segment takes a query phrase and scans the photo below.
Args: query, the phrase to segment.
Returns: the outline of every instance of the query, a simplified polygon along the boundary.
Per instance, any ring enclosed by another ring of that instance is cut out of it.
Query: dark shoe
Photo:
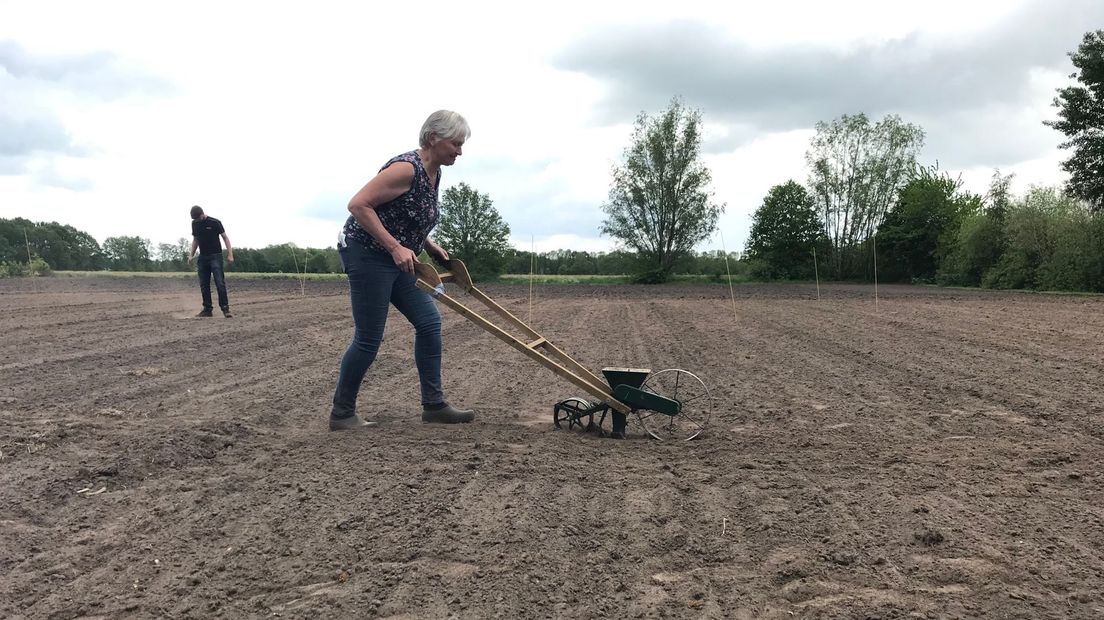
[[[455,408],[445,402],[438,405],[429,405],[423,406],[422,419],[423,423],[455,424],[453,423],[468,423],[474,420],[475,416],[473,410],[463,410]]]
[[[233,316],[228,308],[223,308],[222,311],[225,318],[233,318]]]
[[[367,421],[355,415],[343,418],[330,417],[329,428],[331,431],[346,430],[353,430],[377,426],[377,423],[373,421]]]
[[[213,313],[211,309],[204,309],[199,312],[199,313],[194,316],[198,317],[212,317]]]

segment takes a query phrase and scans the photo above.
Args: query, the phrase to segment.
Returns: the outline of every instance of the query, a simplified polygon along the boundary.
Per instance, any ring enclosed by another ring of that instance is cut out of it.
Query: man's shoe
[[[346,430],[354,430],[378,426],[375,421],[367,421],[356,415],[347,417],[343,418],[330,417],[329,428],[331,431]]]
[[[455,423],[468,423],[473,421],[475,416],[473,410],[464,410],[458,409],[446,403],[442,403],[438,405],[423,405],[422,420],[425,423],[454,424]]]
[[[211,317],[214,315],[213,314],[212,310],[208,309],[204,309],[199,312],[199,313],[194,316],[199,317]]]
[[[233,318],[233,316],[228,308],[226,308],[222,310],[222,311],[225,318]]]

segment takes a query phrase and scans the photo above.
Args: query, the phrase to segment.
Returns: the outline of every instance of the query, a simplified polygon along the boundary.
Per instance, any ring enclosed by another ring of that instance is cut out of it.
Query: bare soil
[[[882,286],[877,303],[869,286],[814,285],[740,286],[733,305],[727,286],[613,287],[537,287],[531,325],[586,366],[679,367],[700,375],[716,399],[711,428],[699,441],[671,443],[649,440],[630,422],[630,438],[620,441],[552,428],[552,405],[579,390],[444,307],[446,386],[451,402],[478,410],[476,423],[454,427],[421,424],[410,326],[396,313],[361,396],[361,413],[382,423],[368,432],[330,433],[325,428],[338,362],[352,331],[345,283],[280,281],[230,280],[234,318],[195,319],[199,293],[191,279],[0,279],[0,618],[501,617],[903,618],[907,617],[1104,618],[1104,388],[1104,299]],[[525,321],[530,317],[527,285],[483,289]]]

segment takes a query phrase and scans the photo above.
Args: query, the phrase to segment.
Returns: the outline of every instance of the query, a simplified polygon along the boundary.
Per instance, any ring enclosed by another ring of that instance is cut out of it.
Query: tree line
[[[443,191],[436,239],[454,255],[463,258],[477,279],[504,273],[634,274],[638,282],[663,282],[676,273],[720,275],[722,268],[763,280],[822,278],[838,280],[885,280],[1023,288],[1100,291],[1104,284],[1104,170],[1100,165],[1104,144],[1104,29],[1088,33],[1072,58],[1078,84],[1060,89],[1054,101],[1059,120],[1046,122],[1068,138],[1061,146],[1073,152],[1062,167],[1071,174],[1065,188],[1034,187],[1018,198],[1009,193],[1011,177],[995,172],[990,190],[983,196],[964,191],[959,180],[917,159],[925,138],[923,129],[892,114],[875,122],[861,112],[818,123],[806,157],[809,173],[805,186],[792,179],[771,188],[755,212],[744,255],[731,266],[722,253],[696,253],[693,247],[712,236],[726,205],[715,203],[708,188],[712,176],[701,160],[702,115],[674,97],[666,110],[656,116],[640,113],[621,163],[614,166],[600,233],[617,240],[620,251],[596,254],[567,250],[532,255],[509,246],[510,229],[487,195],[463,183]],[[138,237],[110,237],[100,246],[86,233],[55,223],[33,223],[19,219],[0,221],[0,274],[50,269],[183,270],[188,240],[156,246]],[[301,249],[285,244],[258,249],[236,249],[233,270],[258,272],[335,273],[342,269],[335,249]]]
[[[34,222],[22,218],[0,219],[0,267],[5,275],[28,275],[28,255],[33,258],[34,273],[44,276],[53,270],[166,272],[191,270],[186,260],[191,241],[182,237],[174,244],[153,244],[147,239],[129,236],[108,237],[102,245],[85,232],[54,222]],[[596,252],[557,250],[536,253],[507,247],[503,252],[489,253],[483,248],[474,246],[467,248],[449,245],[455,255],[467,257],[483,279],[504,273],[550,275],[631,275],[636,264],[636,256],[628,251]],[[342,273],[341,261],[336,248],[300,248],[293,244],[279,244],[257,249],[235,247],[235,263],[225,267],[229,271],[256,273]],[[725,255],[719,251],[693,253],[680,259],[678,273],[719,277],[725,273]],[[734,252],[729,255],[730,270],[735,267],[740,255]]]
[[[1104,292],[1104,211],[1096,210],[1058,187],[1033,187],[1020,197],[1009,193],[1011,176],[995,171],[989,191],[983,196],[961,190],[960,181],[933,167],[917,167],[908,172],[892,206],[870,236],[846,246],[835,246],[818,222],[815,196],[793,180],[773,188],[756,213],[744,261],[752,279],[812,279],[817,271],[822,279],[927,283],[995,288]]]
[[[1070,54],[1079,84],[1059,89],[1054,101],[1059,120],[1045,122],[1068,138],[1061,146],[1073,152],[1062,166],[1071,175],[1064,187],[1031,187],[1022,197],[1010,194],[1011,176],[995,171],[987,194],[979,195],[963,191],[960,180],[916,160],[924,139],[923,130],[892,115],[874,123],[863,114],[845,115],[829,123],[819,123],[806,158],[810,170],[807,186],[792,180],[772,188],[754,215],[745,256],[752,276],[761,279],[809,278],[816,272],[838,280],[888,280],[1007,288],[1104,292],[1104,169],[1100,164],[1104,148],[1104,29],[1087,33],[1077,51]]]

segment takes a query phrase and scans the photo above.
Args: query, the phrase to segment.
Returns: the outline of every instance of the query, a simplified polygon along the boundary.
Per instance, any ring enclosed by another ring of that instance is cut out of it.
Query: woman
[[[351,199],[348,208],[351,213],[339,238],[339,251],[349,282],[355,331],[352,342],[343,356],[330,419],[330,430],[357,429],[376,425],[356,415],[356,399],[363,377],[375,358],[381,343],[390,304],[394,305],[415,327],[414,355],[421,387],[422,421],[429,423],[452,423],[471,422],[475,417],[473,411],[454,408],[445,401],[441,383],[441,317],[431,297],[415,285],[414,263],[423,248],[435,261],[442,263],[449,259],[448,252],[427,237],[438,221],[438,193],[442,166],[454,165],[471,130],[463,117],[453,111],[441,110],[430,115],[422,126],[418,149],[394,157]]]

